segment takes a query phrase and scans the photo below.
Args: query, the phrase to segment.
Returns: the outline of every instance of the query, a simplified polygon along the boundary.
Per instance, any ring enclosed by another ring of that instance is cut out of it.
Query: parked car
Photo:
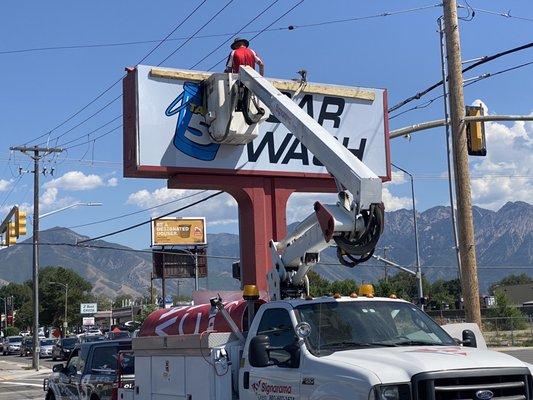
[[[46,393],[45,400],[77,400],[81,398],[88,399],[110,400],[117,399],[119,359],[119,352],[131,350],[131,340],[116,340],[114,341],[99,341],[80,344],[74,348],[66,364],[57,364],[53,366],[53,371],[49,378],[45,379],[43,383],[43,388]],[[133,375],[121,373],[121,385],[133,384]],[[133,371],[133,357],[120,358],[129,372]],[[131,380],[126,383],[126,379]]]
[[[131,335],[129,331],[110,331],[105,334],[105,339],[108,340],[115,340],[131,338]]]
[[[29,336],[25,336],[21,342],[20,353],[19,352],[20,357],[28,356],[33,354],[33,337]]]
[[[79,342],[77,337],[69,337],[65,338],[59,339],[53,347],[52,352],[52,360],[55,361],[58,359],[67,360],[71,352],[74,348]]]
[[[44,339],[40,340],[40,346],[39,357],[42,358],[51,357],[52,355],[52,350],[55,344],[56,344],[56,340],[54,339]]]
[[[2,348],[3,355],[7,355],[19,352],[22,340],[22,336],[9,336],[4,340],[3,345],[3,350]]]

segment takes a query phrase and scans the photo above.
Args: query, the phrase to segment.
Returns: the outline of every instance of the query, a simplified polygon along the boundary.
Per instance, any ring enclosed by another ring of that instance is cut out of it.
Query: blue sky
[[[93,98],[122,75],[125,67],[135,65],[155,44],[23,52],[7,54],[1,52],[29,48],[154,40],[163,38],[200,1],[116,2],[45,2],[29,1],[22,4],[4,3],[0,28],[0,131],[3,139],[0,145],[0,202],[3,213],[13,204],[28,204],[32,197],[32,174],[18,175],[19,167],[27,170],[28,158],[19,154],[10,154],[8,147],[29,141],[54,127]],[[252,47],[260,52],[266,63],[267,76],[290,79],[302,67],[307,68],[310,81],[347,85],[388,88],[390,106],[440,79],[439,41],[436,20],[442,9],[438,7],[399,15],[305,28],[297,26],[344,18],[359,17],[435,4],[430,1],[329,1],[306,0],[273,27],[295,25],[297,29],[266,32],[253,41]],[[103,207],[83,207],[59,213],[42,220],[42,229],[57,226],[72,226],[139,210],[187,194],[165,191],[166,180],[122,179],[122,136],[120,130],[88,145],[82,145],[44,163],[48,170],[55,168],[54,176],[42,177],[42,207],[45,212],[79,201],[100,201]],[[491,124],[488,128],[488,158],[472,161],[474,200],[476,204],[496,209],[509,200],[527,200],[531,193],[533,130],[532,124]],[[446,171],[444,129],[413,134],[412,140],[398,139],[392,141],[392,160],[415,175],[418,207],[422,210],[448,202],[447,182],[442,175]],[[471,21],[461,21],[462,53],[464,59],[476,58],[527,43],[532,38],[533,22],[478,12]],[[532,65],[473,84],[465,89],[466,104],[482,99],[491,114],[530,114],[533,110]],[[273,1],[234,0],[201,34],[233,33]],[[207,215],[209,232],[236,232],[236,208],[228,197],[190,212],[197,215]],[[227,37],[193,39],[162,65],[187,69]],[[63,136],[57,144],[78,138],[80,143],[87,141],[87,133],[121,113],[121,102],[117,101],[96,116]],[[501,12],[511,11],[511,15],[533,18],[530,0],[495,2],[469,0],[471,7]],[[425,108],[407,113],[391,120],[391,129],[442,117],[442,101],[438,100]],[[171,208],[164,207],[154,212],[146,212],[120,220],[77,229],[82,234],[94,236],[146,219]],[[532,61],[532,49],[486,64],[469,73],[467,78]],[[189,22],[176,31],[174,38],[190,35],[225,3],[212,0],[207,2]],[[52,133],[53,138],[73,127],[121,93],[121,85],[117,85],[88,109]],[[397,183],[386,187],[390,209],[409,206],[409,188],[400,175]],[[148,247],[149,228],[141,228],[108,239],[136,247]],[[298,1],[280,0],[248,29],[262,29]],[[292,198],[291,219],[310,213],[311,197]],[[145,64],[157,64],[179,45],[181,41],[168,41],[146,60]],[[226,55],[229,48],[225,46],[196,68],[207,69]],[[438,90],[426,96],[427,101],[442,92]]]

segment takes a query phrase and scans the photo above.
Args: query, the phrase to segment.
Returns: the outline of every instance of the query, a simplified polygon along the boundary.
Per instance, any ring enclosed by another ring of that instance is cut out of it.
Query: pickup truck
[[[119,391],[119,398],[139,400],[173,399],[252,400],[444,400],[451,399],[496,400],[533,400],[532,366],[506,354],[486,350],[471,330],[461,331],[461,338],[454,338],[415,305],[399,299],[355,295],[350,297],[331,296],[312,299],[286,299],[262,304],[255,315],[248,331],[222,333],[215,320],[210,330],[200,314],[202,306],[156,311],[141,328],[141,337],[133,339],[136,373],[133,389]],[[236,304],[229,313],[237,326],[243,326],[233,311],[240,306]],[[189,325],[196,330],[191,334],[185,333]],[[212,310],[209,318],[215,319]]]
[[[131,349],[131,340],[116,340],[114,341],[102,341],[83,343],[75,347],[72,351],[66,365],[60,364],[53,365],[53,371],[50,377],[44,380],[43,389],[46,393],[45,400],[113,400],[117,399],[118,380],[117,376],[119,353]],[[122,373],[123,384],[126,379],[133,379],[133,376]],[[128,367],[133,373],[133,363],[128,359]]]

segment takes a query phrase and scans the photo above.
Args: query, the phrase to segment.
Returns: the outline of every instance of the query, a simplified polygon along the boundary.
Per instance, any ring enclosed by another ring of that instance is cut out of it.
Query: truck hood
[[[336,352],[323,358],[336,363],[341,363],[372,371],[383,383],[408,382],[414,374],[425,372],[460,369],[515,367],[529,367],[525,363],[509,355],[493,351],[453,346],[402,346],[404,347],[385,348],[355,349]]]

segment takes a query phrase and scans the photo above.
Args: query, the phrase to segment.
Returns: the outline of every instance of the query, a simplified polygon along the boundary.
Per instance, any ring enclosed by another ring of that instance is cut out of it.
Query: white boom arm
[[[380,178],[292,100],[277,89],[267,80],[250,67],[241,66],[238,74],[240,83],[246,88],[241,101],[242,109],[238,111],[232,110],[234,122],[245,120],[254,126],[263,119],[265,111],[261,109],[259,103],[255,102],[255,109],[261,113],[250,118],[250,93],[258,98],[325,167],[334,178],[340,191],[338,203],[326,205],[315,202],[315,212],[305,219],[291,235],[279,242],[270,241],[273,267],[268,276],[270,298],[277,299],[288,297],[299,297],[306,291],[307,273],[310,267],[319,261],[319,256],[322,251],[336,243],[339,260],[345,265],[352,267],[371,257],[383,226],[382,183]],[[224,136],[225,143],[236,144],[231,138]]]

